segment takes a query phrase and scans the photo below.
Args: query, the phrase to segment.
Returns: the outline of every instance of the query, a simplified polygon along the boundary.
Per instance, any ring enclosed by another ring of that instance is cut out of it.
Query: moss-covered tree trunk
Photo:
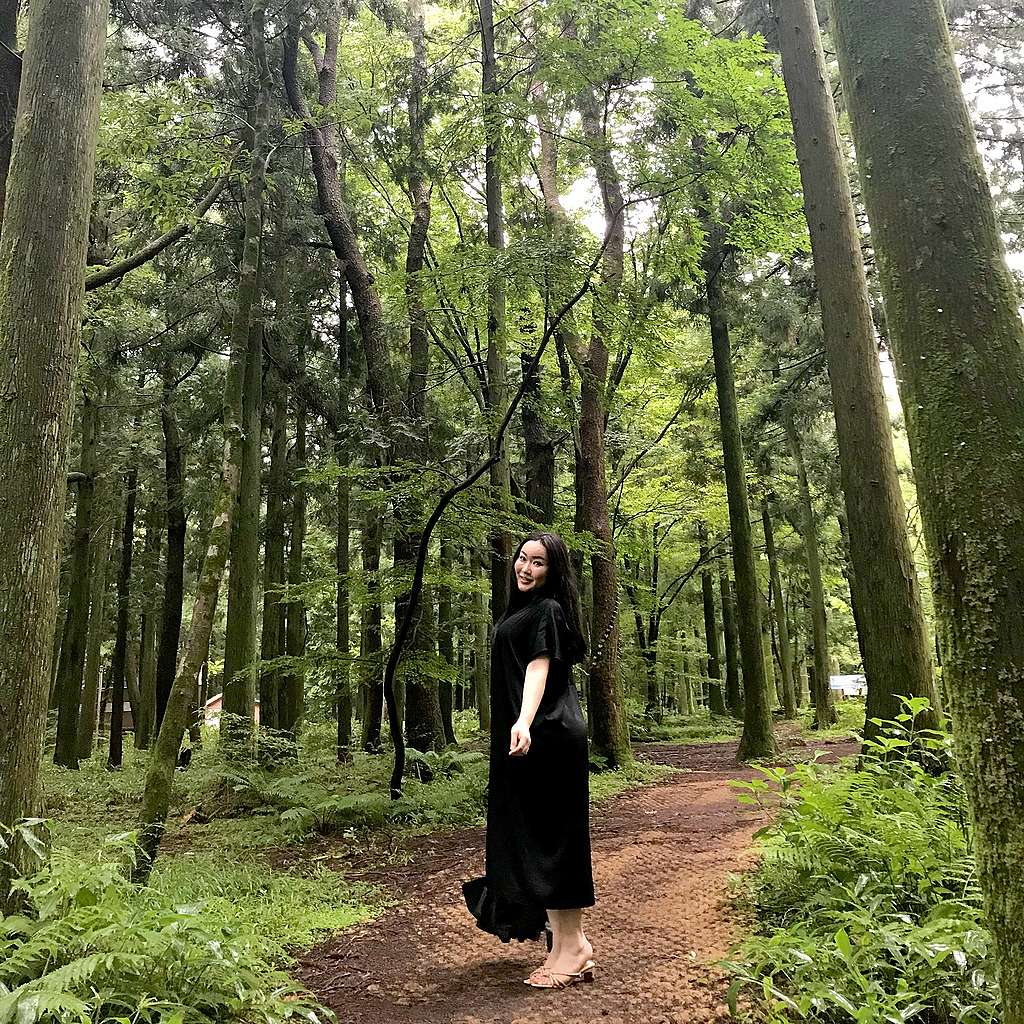
[[[728,323],[721,280],[725,260],[719,245],[712,239],[703,257],[724,458],[734,572],[738,636],[743,675],[744,705],[743,731],[737,755],[742,761],[771,756],[776,749],[762,647],[758,582],[750,517],[747,482]]]
[[[107,12],[107,0],[35,0],[23,63],[14,152],[8,179],[5,226],[0,243],[0,520],[4,525],[0,546],[0,785],[0,824],[9,825],[38,811],[38,780],[51,676],[52,645],[56,626],[57,555],[66,499],[66,476],[73,404],[72,385],[78,358],[85,261],[93,183]],[[0,866],[0,911],[8,904],[10,870],[26,866],[31,856],[19,844]]]
[[[469,549],[470,575],[478,584],[474,591],[473,610],[474,641],[473,646],[473,688],[481,732],[489,732],[491,727],[490,704],[490,659],[487,605],[487,598],[481,573],[485,569],[474,550]]]
[[[350,614],[351,570],[350,547],[351,523],[350,478],[347,471],[351,466],[349,428],[351,393],[351,361],[347,299],[347,286],[342,278],[339,291],[338,376],[340,405],[339,428],[335,438],[335,455],[340,470],[335,489],[336,514],[335,559],[337,578],[335,595],[336,629],[335,641],[339,659],[335,668],[336,752],[338,762],[343,763],[351,759],[353,705],[351,685],[350,634]]]
[[[451,586],[443,582],[438,588],[437,615],[437,634],[438,656],[451,675],[439,682],[439,701],[445,742],[453,745],[456,741],[452,717],[455,700],[455,693],[452,677],[456,673],[457,665],[455,646],[455,622]],[[450,573],[454,571],[457,563],[457,546],[449,536],[441,540],[440,561],[443,572]]]
[[[936,703],[928,635],[906,523],[906,510],[899,484],[857,225],[818,26],[814,0],[775,0],[774,4],[814,260],[835,417],[841,480],[850,532],[849,543],[858,630],[868,687],[866,736],[871,738],[876,728],[871,718],[892,719],[900,710],[899,695],[924,696]],[[933,728],[938,718],[935,710],[923,716],[922,725]]]
[[[782,701],[785,717],[789,719],[796,719],[796,697],[792,659],[792,650],[774,536],[774,532],[769,504],[766,500],[762,505],[762,521],[769,565],[772,606],[778,638],[777,645],[782,687]]]
[[[201,666],[206,662],[219,593],[229,547],[232,515],[240,484],[243,451],[242,404],[245,364],[254,311],[259,295],[258,269],[262,227],[262,210],[268,152],[267,125],[269,109],[270,73],[266,52],[264,3],[254,0],[247,16],[255,72],[259,83],[253,130],[250,169],[245,188],[243,247],[223,395],[224,449],[221,484],[200,572],[189,630],[147,772],[140,818],[140,858],[134,874],[137,881],[148,878],[165,829],[175,765],[182,738],[189,723],[189,710]]]
[[[79,756],[78,733],[84,669],[88,635],[90,584],[90,554],[92,545],[95,484],[97,468],[98,408],[86,389],[84,396],[81,426],[82,433],[74,531],[70,562],[70,581],[56,677],[58,709],[54,762],[63,767],[77,769]]]
[[[978,869],[999,965],[1003,1024],[1024,1023],[1024,754],[1024,338],[1019,295],[1008,268],[940,0],[911,0],[897,5],[875,0],[844,0],[833,7],[833,22],[845,96],[850,113],[892,341],[901,371],[917,487],[931,563],[943,657],[943,676],[974,822]]]
[[[158,574],[163,520],[161,502],[152,500],[147,511],[141,569],[143,575],[140,598],[141,614],[138,664],[139,668],[140,711],[134,723],[134,744],[137,749],[149,749],[154,735],[156,695],[155,690],[156,651],[155,642],[155,627],[157,608],[155,596],[158,591],[155,580]]]

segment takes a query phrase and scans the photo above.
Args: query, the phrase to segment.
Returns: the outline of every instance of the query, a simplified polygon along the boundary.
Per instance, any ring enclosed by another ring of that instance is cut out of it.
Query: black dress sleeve
[[[527,638],[524,661],[527,665],[536,658],[547,656],[553,661],[568,663],[568,646],[566,640],[567,627],[564,613],[561,606],[556,600],[546,599],[540,605]]]

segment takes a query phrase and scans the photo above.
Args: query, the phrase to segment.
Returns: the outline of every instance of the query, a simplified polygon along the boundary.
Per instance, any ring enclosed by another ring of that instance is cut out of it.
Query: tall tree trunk
[[[14,151],[7,184],[6,229],[0,237],[0,516],[5,526],[0,549],[0,765],[0,824],[9,825],[38,811],[40,770],[56,620],[57,561],[66,497],[66,480],[73,400],[72,387],[78,357],[85,262],[93,184],[107,12],[107,0],[37,0],[33,4],[22,75]],[[0,865],[0,912],[8,905],[10,873],[30,866],[32,854],[18,842]],[[55,69],[60,69],[60,88],[55,88]],[[32,243],[31,259],[24,252],[29,239]]]
[[[898,479],[858,230],[819,31],[814,0],[776,0],[775,8],[787,90],[789,97],[822,313],[822,324],[833,398],[843,491],[850,532],[850,549],[860,642],[868,685],[866,738],[871,738],[878,729],[871,719],[892,720],[901,710],[900,696],[924,696],[938,707],[920,590],[906,527],[906,510]],[[937,709],[922,714],[921,726],[934,729],[938,721]]]
[[[270,385],[272,416],[269,469],[267,483],[263,585],[264,589],[260,657],[260,728],[272,733],[281,727],[278,713],[282,675],[280,668],[268,664],[285,654],[285,608],[280,591],[285,582],[285,499],[287,488],[288,410],[286,384],[273,366],[267,378]],[[267,336],[272,346],[270,352],[275,367],[281,363],[279,326]],[[275,305],[280,313],[282,305],[281,288],[275,290]]]
[[[438,589],[437,620],[437,633],[438,655],[451,674],[440,682],[439,687],[440,709],[444,738],[447,745],[456,743],[452,717],[454,698],[452,676],[456,677],[457,664],[454,645],[455,625],[452,604],[452,591],[450,585],[443,583]],[[457,563],[457,549],[455,544],[450,538],[444,538],[441,542],[441,566],[445,572],[453,571]]]
[[[155,500],[147,510],[142,570],[144,574],[142,590],[142,603],[139,652],[139,673],[140,707],[134,723],[135,729],[134,744],[137,749],[149,749],[154,733],[156,702],[155,683],[156,655],[154,626],[157,608],[152,595],[156,593],[155,579],[158,574],[162,531],[162,513]]]
[[[496,61],[495,32],[492,0],[481,0],[478,6],[481,24],[483,113],[485,129],[485,187],[487,242],[494,255],[488,281],[487,370],[485,395],[492,437],[490,454],[494,454],[494,433],[508,409],[505,273],[496,266],[505,248],[501,164],[502,133],[503,121]],[[491,611],[495,622],[504,614],[507,598],[508,576],[513,549],[512,539],[504,522],[498,522],[491,531]],[[511,476],[507,452],[503,451],[490,470],[490,482],[496,514],[503,519],[511,509]]]
[[[762,504],[762,518],[770,576],[770,584],[775,623],[778,634],[778,649],[782,688],[782,701],[785,717],[792,720],[796,718],[796,697],[789,632],[775,543],[771,514],[767,499]]]
[[[574,355],[581,378],[580,426],[582,486],[586,528],[597,542],[591,560],[593,597],[591,669],[589,675],[588,706],[594,751],[612,768],[632,761],[628,727],[618,675],[618,582],[614,542],[609,519],[605,451],[605,404],[610,345],[615,331],[615,316],[623,275],[625,231],[622,186],[602,120],[602,103],[596,91],[587,86],[578,98],[583,130],[602,200],[605,232],[601,264],[601,288],[594,298],[590,341],[585,350],[577,350]]]
[[[487,599],[483,585],[484,579],[478,577],[478,558],[471,548],[469,555],[471,578],[479,578],[481,585],[475,589],[473,606],[474,622],[473,682],[480,729],[489,734],[491,727],[490,684],[490,666],[489,659]],[[487,574],[485,564],[479,564],[479,570]]]
[[[830,658],[827,627],[827,618],[818,541],[818,525],[812,502],[801,441],[792,412],[786,409],[783,416],[788,445],[796,468],[803,541],[808,572],[809,597],[814,655],[814,670],[812,680],[812,691],[815,707],[815,724],[817,728],[827,728],[837,721],[830,685]]]
[[[943,676],[973,818],[978,868],[999,969],[1004,1024],[1024,1023],[1024,888],[1020,884],[1024,843],[1024,552],[1024,336],[1017,289],[1008,270],[986,176],[976,146],[941,5],[937,0],[916,0],[900,5],[848,0],[833,12],[836,42],[895,353],[901,372],[917,487],[931,564],[942,646]]]
[[[728,325],[721,282],[724,260],[720,245],[715,241],[709,243],[704,264],[721,429],[732,544],[740,654],[743,672],[744,722],[738,754],[739,760],[749,760],[771,756],[776,750],[762,647],[758,583],[750,517],[745,465]]]
[[[709,701],[712,714],[724,716],[727,712],[721,680],[721,663],[712,571],[712,564],[710,558],[707,525],[702,521],[698,521],[698,527],[700,556],[703,564],[701,575],[701,587],[707,658],[707,674],[709,681]]]
[[[337,719],[336,756],[340,764],[351,759],[353,707],[351,685],[350,591],[351,587],[350,542],[351,527],[350,494],[351,482],[347,472],[351,464],[347,432],[350,417],[351,379],[347,302],[347,286],[342,277],[339,290],[339,350],[338,371],[340,399],[340,424],[335,440],[335,455],[340,469],[336,485],[336,503],[337,525],[335,546],[337,579],[336,592],[336,643],[339,660],[335,669],[335,699]]]
[[[728,711],[735,718],[743,718],[743,695],[739,672],[739,662],[738,639],[735,614],[735,604],[724,555],[719,561],[719,586],[722,609],[726,675],[725,698]]]
[[[367,590],[366,599],[361,606],[360,687],[365,695],[365,705],[360,741],[363,751],[379,753],[382,745],[381,734],[383,711],[382,668],[382,621],[383,615],[380,594],[380,566],[383,535],[382,523],[376,509],[368,508],[364,511],[361,530],[361,556],[362,572]]]
[[[70,581],[56,679],[58,710],[54,763],[67,768],[78,769],[78,734],[83,678],[88,633],[90,585],[90,553],[93,535],[93,509],[97,467],[98,409],[88,392],[84,391],[80,469],[70,570]]]
[[[254,737],[257,662],[256,643],[259,590],[259,534],[261,503],[262,421],[262,365],[263,327],[257,294],[248,341],[243,389],[241,476],[236,506],[232,518],[227,596],[227,619],[224,646],[221,736],[227,757],[249,755]]]
[[[297,738],[305,711],[305,669],[301,662],[305,655],[307,632],[305,599],[293,595],[286,605],[285,653],[292,659],[282,681],[278,712],[280,729],[294,742]],[[289,589],[300,587],[304,579],[304,559],[307,524],[307,487],[304,477],[306,470],[306,422],[307,412],[305,402],[301,399],[297,401],[294,458],[292,468],[290,537],[287,569]],[[300,343],[300,364],[305,364],[304,339]]]
[[[185,548],[187,526],[184,501],[185,475],[184,450],[174,404],[174,374],[172,361],[168,359],[164,362],[161,410],[161,422],[164,441],[167,538],[161,618],[156,671],[156,730],[160,729],[175,675],[180,641],[184,592]]]
[[[90,590],[90,611],[82,697],[81,715],[78,729],[79,759],[91,758],[95,747],[98,710],[101,649],[106,623],[107,576],[113,538],[113,518],[106,506],[107,481],[100,481],[104,498],[96,501],[97,507],[104,511],[105,521],[98,533],[94,533]]]
[[[430,189],[425,177],[425,116],[423,105],[427,72],[424,18],[421,0],[411,0],[409,7],[409,33],[413,54],[409,101],[410,141],[408,188],[413,207],[405,265],[407,306],[409,314],[409,366],[406,405],[410,426],[403,447],[406,461],[413,465],[427,462],[429,427],[426,411],[426,393],[430,351],[422,276],[431,214]],[[424,589],[419,609],[414,608],[408,649],[413,666],[401,672],[405,692],[404,713],[406,733],[411,745],[418,750],[441,749],[445,743],[437,680],[432,670],[421,667],[437,658],[433,603],[429,589]],[[395,563],[410,582],[421,540],[422,504],[418,498],[407,496],[396,526]],[[404,620],[411,598],[404,592],[396,601],[396,624]]]
[[[259,289],[258,274],[268,143],[266,128],[269,116],[270,71],[266,56],[264,3],[255,0],[248,14],[254,69],[260,81],[253,130],[251,172],[245,190],[244,214],[245,228],[237,300],[231,329],[229,358],[224,382],[224,451],[221,486],[202,564],[187,642],[176,674],[146,778],[140,821],[140,858],[134,874],[136,880],[147,878],[157,854],[168,814],[174,770],[183,735],[189,723],[189,707],[202,664],[207,660],[210,638],[229,545],[232,515],[240,485],[242,454],[242,403],[246,356]]]
[[[125,700],[125,679],[129,637],[130,597],[130,588],[134,547],[134,530],[138,483],[138,470],[133,463],[125,474],[125,486],[119,574],[117,581],[117,616],[114,648],[111,667],[111,721],[109,742],[108,769],[120,768],[123,758],[123,708]],[[141,415],[136,415],[136,431],[141,420]]]
[[[541,365],[532,366],[532,353],[522,352],[521,357],[522,371],[527,380],[522,406],[522,425],[524,445],[526,484],[526,499],[530,506],[529,514],[543,524],[550,526],[554,521],[556,464],[554,444],[542,416]]]

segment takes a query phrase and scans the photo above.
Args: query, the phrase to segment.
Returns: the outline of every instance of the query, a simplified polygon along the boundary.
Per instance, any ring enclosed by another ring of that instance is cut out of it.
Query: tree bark
[[[285,652],[291,660],[283,676],[278,711],[279,727],[294,742],[297,738],[305,711],[305,669],[301,662],[305,655],[307,632],[305,599],[292,596],[286,605]],[[306,470],[306,403],[300,398],[297,403],[294,453],[291,488],[291,517],[287,572],[289,589],[301,587],[304,579],[304,558],[307,527],[307,487],[304,477]],[[300,343],[300,362],[305,364],[304,339]]]
[[[351,687],[350,591],[351,587],[350,542],[351,524],[350,479],[347,472],[351,464],[347,432],[350,418],[351,380],[347,302],[347,286],[342,278],[339,291],[339,351],[338,370],[340,401],[340,425],[335,440],[335,455],[340,469],[336,489],[337,530],[335,543],[337,580],[336,591],[336,644],[339,660],[335,669],[335,699],[337,719],[336,756],[340,764],[351,759],[353,705]]]
[[[782,688],[782,703],[785,717],[791,720],[796,718],[796,697],[789,632],[775,543],[771,513],[767,500],[762,503],[762,518],[770,576],[770,584],[775,623],[778,635],[778,649]]]
[[[38,811],[40,770],[56,619],[57,556],[65,505],[68,453],[73,405],[72,385],[77,364],[107,15],[107,0],[35,0],[23,63],[14,150],[7,184],[6,229],[0,237],[0,519],[5,525],[0,551],[0,764],[0,824],[10,825]],[[8,905],[10,874],[31,866],[32,854],[18,842],[0,864],[0,911]]]
[[[503,126],[495,47],[495,33],[492,0],[480,0],[479,6],[482,52],[482,87],[485,136],[485,187],[487,242],[494,255],[488,278],[487,367],[485,398],[491,430],[491,455],[495,454],[494,433],[508,409],[505,271],[495,266],[505,249],[501,164]],[[504,523],[499,521],[491,530],[491,610],[495,622],[504,614],[507,599],[508,575],[513,549],[512,539]],[[502,520],[511,510],[511,475],[507,452],[503,450],[490,469],[490,483],[496,515]]]
[[[797,478],[803,541],[808,573],[809,597],[814,655],[814,670],[812,680],[812,691],[815,708],[815,724],[817,728],[827,728],[837,721],[830,685],[830,656],[828,643],[827,618],[818,541],[818,525],[812,502],[801,441],[791,410],[784,410],[783,417],[788,444],[795,466]]]
[[[588,704],[594,752],[612,768],[632,762],[632,754],[618,671],[619,642],[617,565],[608,511],[608,494],[605,459],[605,393],[608,380],[609,346],[615,330],[615,312],[623,276],[625,231],[622,186],[601,118],[602,107],[597,93],[589,86],[580,93],[579,102],[583,131],[601,195],[605,226],[604,245],[601,260],[601,289],[594,297],[591,336],[586,350],[575,353],[581,380],[580,424],[582,486],[586,527],[597,543],[591,559],[593,600],[591,669],[589,675]]]
[[[155,673],[156,666],[155,629],[156,603],[152,596],[156,592],[155,579],[158,571],[162,536],[162,511],[154,501],[147,510],[142,570],[144,574],[142,589],[142,602],[139,651],[139,673],[140,707],[134,722],[135,729],[134,744],[137,749],[148,749],[153,739],[156,712]]]
[[[224,656],[221,737],[227,758],[249,756],[254,738],[257,663],[256,654],[257,619],[259,603],[259,534],[261,503],[262,423],[262,366],[263,326],[257,294],[248,342],[243,389],[241,474],[237,502],[232,518]]]
[[[776,750],[762,648],[758,583],[750,517],[745,465],[729,333],[721,282],[724,260],[719,243],[711,241],[704,257],[704,266],[717,388],[732,543],[740,655],[743,670],[744,722],[738,753],[739,760],[751,760],[771,756]]]
[[[454,699],[452,676],[456,673],[457,666],[454,643],[455,635],[455,626],[452,603],[452,591],[450,585],[443,583],[438,587],[437,629],[438,657],[446,665],[450,675],[439,682],[439,693],[441,717],[444,738],[446,744],[456,744],[456,740],[452,718]],[[441,543],[441,566],[445,572],[453,571],[457,563],[457,547],[451,539],[445,537]]]
[[[360,686],[365,695],[365,707],[360,741],[363,751],[379,753],[382,745],[381,734],[383,711],[382,668],[382,609],[380,597],[380,566],[383,532],[381,520],[375,509],[369,508],[364,512],[361,530],[361,551],[362,573],[366,582],[367,596],[361,607]]]
[[[727,709],[733,717],[743,719],[743,695],[739,672],[738,638],[735,615],[735,604],[726,564],[726,560],[723,556],[719,561],[719,587],[723,613],[723,634],[725,654],[726,678],[725,696]]]
[[[902,709],[899,696],[928,698],[934,709],[921,715],[921,726],[932,729],[938,724],[937,701],[921,595],[906,526],[906,510],[898,479],[858,229],[819,30],[814,0],[775,0],[775,11],[809,225],[835,416],[841,477],[850,532],[850,549],[860,641],[868,687],[866,738],[872,738],[878,729],[871,719],[892,720]]]
[[[105,498],[96,501],[97,507],[104,510],[105,522],[98,534],[94,534],[90,589],[90,611],[82,697],[81,716],[78,729],[79,759],[91,758],[95,747],[98,710],[101,648],[106,622],[107,577],[113,538],[113,517],[108,512]],[[106,481],[101,481],[103,494],[107,495]]]
[[[224,451],[221,486],[210,529],[185,650],[178,667],[147,774],[140,821],[140,858],[133,874],[136,880],[148,879],[165,827],[175,766],[185,728],[189,725],[189,708],[201,665],[207,660],[210,638],[229,545],[232,515],[240,485],[242,454],[242,399],[246,357],[254,310],[258,297],[258,274],[268,143],[266,128],[269,114],[270,71],[266,56],[264,4],[256,0],[250,9],[248,18],[254,67],[260,82],[253,128],[251,171],[245,190],[244,217],[245,228],[236,307],[232,323],[229,358],[224,382]]]
[[[78,482],[74,534],[70,562],[70,579],[56,679],[58,710],[54,763],[67,768],[77,769],[79,756],[78,733],[84,669],[89,623],[90,573],[90,554],[93,536],[93,509],[97,467],[98,409],[90,395],[85,390],[81,422],[82,434],[80,461],[81,478]]]
[[[174,679],[180,641],[184,592],[185,548],[187,525],[184,501],[185,475],[185,455],[174,404],[173,377],[173,361],[166,359],[163,369],[163,384],[161,408],[161,422],[164,441],[167,538],[161,620],[156,669],[156,731],[160,729]]]
[[[532,354],[524,352],[521,356],[522,370],[526,377],[527,383],[522,409],[522,425],[524,444],[526,483],[526,499],[530,506],[529,514],[540,523],[550,526],[554,521],[556,464],[554,444],[541,414],[541,368],[539,364],[531,370]]]
[[[698,525],[700,555],[703,565],[701,576],[701,587],[707,658],[707,674],[709,681],[709,701],[712,714],[723,716],[727,714],[727,710],[721,683],[721,661],[711,562],[709,553],[707,525],[701,520]]]
[[[488,621],[494,618],[487,614],[487,599],[484,587],[484,579],[478,574],[487,568],[482,564],[478,564],[478,557],[471,548],[469,555],[470,563],[470,577],[478,580],[479,584],[474,592],[473,610],[474,614],[473,683],[480,728],[482,732],[489,733],[491,729],[489,643]]]
[[[287,488],[288,409],[285,383],[277,370],[281,345],[279,335],[276,329],[268,334],[274,366],[267,377],[272,398],[272,420],[265,523],[262,624],[260,658],[260,728],[271,733],[281,728],[278,714],[282,674],[281,669],[270,664],[285,653],[285,610],[280,590],[285,582],[285,499]],[[275,289],[275,304],[283,319],[283,297],[281,289]]]
[[[134,530],[138,483],[138,470],[136,465],[131,464],[123,480],[125,486],[119,573],[117,581],[117,616],[114,648],[111,666],[111,721],[109,741],[108,769],[120,769],[123,759],[123,708],[125,697],[125,682],[130,610],[130,588],[134,547]],[[137,414],[136,430],[142,417]]]
[[[833,11],[835,36],[894,350],[901,372],[916,481],[931,564],[942,647],[943,675],[973,820],[978,869],[999,970],[1004,1024],[1024,1023],[1024,888],[1020,885],[1024,829],[1024,438],[1024,336],[1017,290],[1008,269],[986,176],[977,149],[941,5],[937,0],[917,0],[899,5],[861,0],[848,0]]]

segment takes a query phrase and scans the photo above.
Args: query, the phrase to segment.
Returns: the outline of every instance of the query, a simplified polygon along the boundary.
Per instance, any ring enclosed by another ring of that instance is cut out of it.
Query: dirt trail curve
[[[723,976],[711,965],[727,951],[735,932],[727,901],[728,876],[751,864],[751,836],[764,821],[758,810],[738,804],[728,782],[751,775],[735,766],[735,743],[680,747],[647,745],[639,756],[687,770],[665,783],[617,796],[594,813],[592,827],[597,904],[585,922],[598,965],[596,983],[557,992],[531,990],[521,980],[544,959],[543,942],[505,945],[476,928],[461,899],[460,881],[483,871],[483,833],[476,829],[425,837],[417,843],[411,862],[376,879],[397,888],[402,902],[372,924],[346,931],[310,951],[300,964],[299,976],[345,1024],[587,1024],[693,1024],[726,1018]],[[821,744],[831,757],[854,752],[854,744]]]

